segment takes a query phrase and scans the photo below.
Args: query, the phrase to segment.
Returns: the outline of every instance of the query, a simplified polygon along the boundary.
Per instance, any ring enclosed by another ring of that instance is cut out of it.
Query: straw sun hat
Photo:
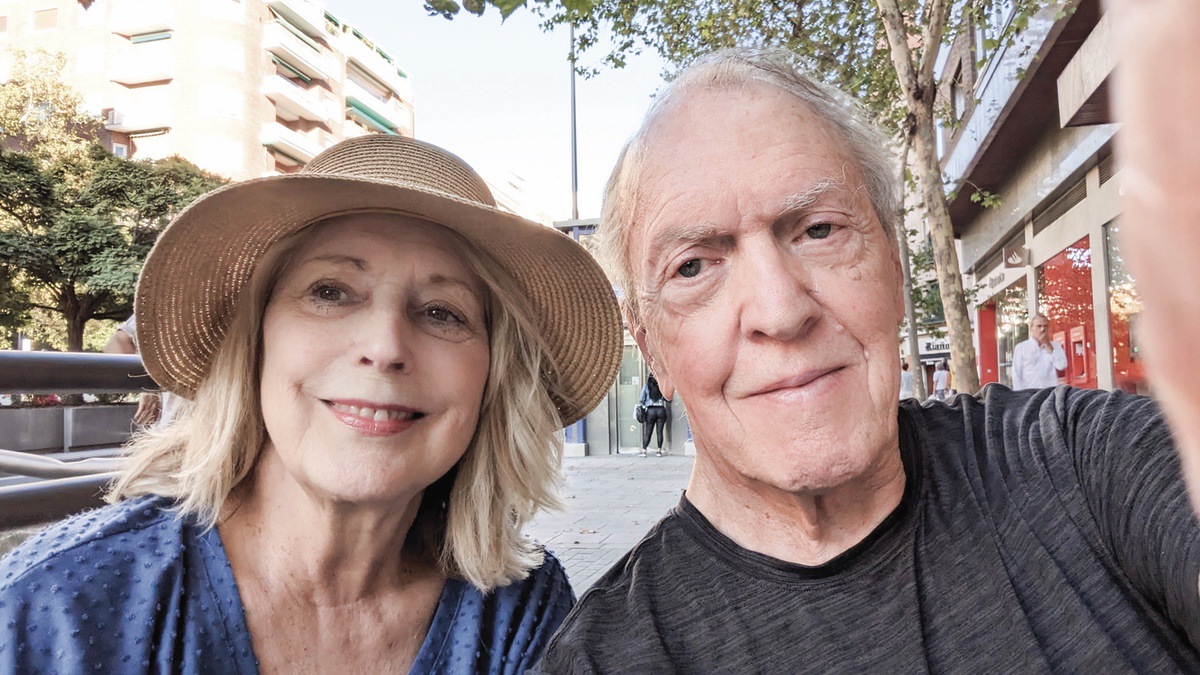
[[[324,151],[297,174],[268,177],[228,185],[198,199],[170,223],[149,255],[142,272],[136,298],[140,350],[148,372],[162,388],[192,399],[209,370],[214,356],[231,323],[238,298],[265,252],[282,238],[328,217],[357,212],[392,212],[434,222],[456,232],[495,260],[527,293],[562,383],[563,400],[557,402],[564,425],[580,419],[599,403],[617,372],[622,340],[619,313],[611,285],[593,258],[568,235],[499,210],[484,181],[461,159],[433,145],[398,136],[370,135],[344,141]]]

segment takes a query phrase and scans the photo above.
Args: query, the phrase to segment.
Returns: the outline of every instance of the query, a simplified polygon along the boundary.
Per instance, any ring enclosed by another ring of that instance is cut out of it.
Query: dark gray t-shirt
[[[685,498],[642,541],[586,593],[553,640],[539,668],[544,673],[711,673],[948,672],[1027,673],[1200,672],[1200,528],[1188,503],[1168,429],[1154,402],[1125,394],[1071,389],[1012,392],[992,385],[977,399],[960,395],[953,404],[903,402],[899,413],[901,446],[908,481],[901,505],[861,543],[821,567],[798,566],[744,549],[720,533]]]

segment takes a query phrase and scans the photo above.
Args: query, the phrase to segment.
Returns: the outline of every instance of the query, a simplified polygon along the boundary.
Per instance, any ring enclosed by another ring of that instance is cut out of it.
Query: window
[[[39,31],[57,29],[57,8],[48,8],[50,9],[36,10],[33,13],[33,31]]]
[[[115,156],[119,158],[124,158],[128,157],[128,146],[124,144],[117,143],[113,143],[112,151]]]

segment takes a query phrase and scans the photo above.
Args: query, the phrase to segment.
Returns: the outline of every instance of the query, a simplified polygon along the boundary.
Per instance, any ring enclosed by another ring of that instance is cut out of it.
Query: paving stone
[[[637,542],[659,520],[677,504],[690,475],[693,459],[685,456],[641,457],[634,455],[564,458],[565,487],[563,512],[541,514],[525,529],[528,535],[548,546],[564,565],[577,595],[581,595]]]

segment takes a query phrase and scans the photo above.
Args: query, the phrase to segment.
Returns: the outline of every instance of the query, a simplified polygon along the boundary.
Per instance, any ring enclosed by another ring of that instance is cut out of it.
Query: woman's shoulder
[[[118,572],[119,568],[131,565],[148,556],[162,554],[161,546],[177,538],[183,523],[168,508],[170,501],[160,497],[144,497],[113,504],[82,513],[50,526],[31,536],[0,561],[0,595],[6,595],[14,589],[44,579],[59,585],[72,579],[86,580],[100,574]]]
[[[523,672],[539,659],[546,645],[575,603],[575,597],[562,565],[552,553],[545,551],[543,562],[523,578],[485,592],[460,579],[450,579],[430,629],[431,634],[413,670],[491,673]]]

